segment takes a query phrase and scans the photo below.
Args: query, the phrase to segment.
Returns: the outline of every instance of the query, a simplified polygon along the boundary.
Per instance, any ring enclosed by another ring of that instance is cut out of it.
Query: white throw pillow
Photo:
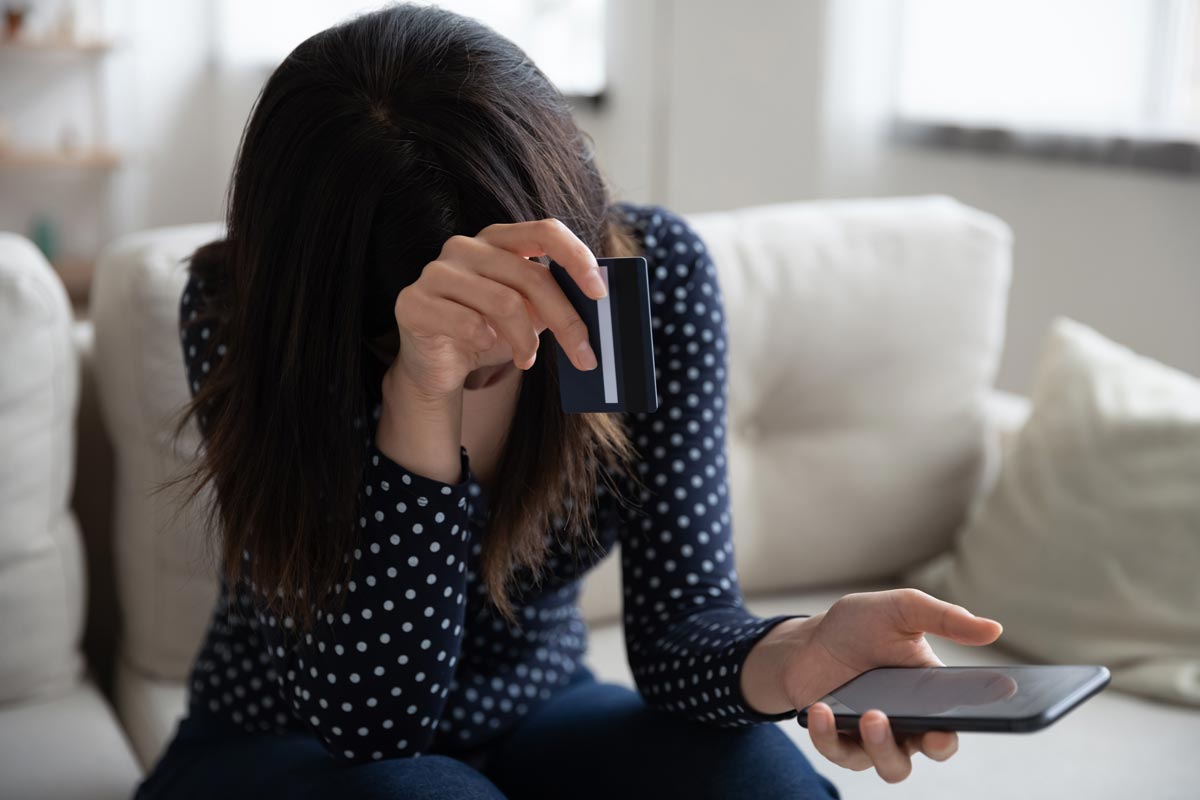
[[[1043,351],[1036,376],[1031,417],[1013,443],[992,494],[981,505],[959,537],[956,551],[915,575],[917,585],[1006,625],[1001,642],[1028,656],[1049,661],[1105,664],[1114,672],[1114,687],[1170,701],[1200,706],[1200,380],[1136,354],[1076,322],[1060,319],[1055,323]]]

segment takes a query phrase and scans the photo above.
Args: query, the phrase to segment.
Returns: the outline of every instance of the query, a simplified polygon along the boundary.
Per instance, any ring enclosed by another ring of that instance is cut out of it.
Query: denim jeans
[[[306,733],[278,735],[233,732],[225,723],[204,717],[185,717],[168,748],[138,790],[136,800],[167,798],[216,798],[223,800],[282,798],[356,798],[362,800],[525,800],[553,798],[640,800],[644,798],[739,798],[804,800],[808,798],[840,798],[832,784],[816,772],[796,745],[774,724],[766,723],[738,728],[722,728],[681,719],[647,707],[638,692],[616,684],[601,682],[582,664],[572,682],[497,739],[471,751],[452,753],[429,752],[417,757],[348,765],[336,764],[313,735]]]

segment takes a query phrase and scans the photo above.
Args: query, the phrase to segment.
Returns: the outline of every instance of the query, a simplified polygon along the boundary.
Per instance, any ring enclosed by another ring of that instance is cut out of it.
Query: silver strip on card
[[[605,402],[611,404],[619,403],[617,384],[615,357],[615,349],[610,294],[606,295],[597,301],[601,350],[600,359],[603,379]],[[609,287],[608,266],[600,265],[599,270],[607,289]]]

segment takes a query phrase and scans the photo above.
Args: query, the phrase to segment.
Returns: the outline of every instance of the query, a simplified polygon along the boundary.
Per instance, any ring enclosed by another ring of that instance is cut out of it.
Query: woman
[[[925,631],[980,645],[998,637],[999,625],[912,590],[846,596],[825,613],[757,618],[743,606],[731,545],[725,453],[725,326],[714,268],[696,234],[666,209],[611,203],[589,149],[560,95],[517,47],[473,21],[431,8],[397,6],[352,20],[301,43],[267,81],[245,131],[232,185],[226,238],[196,252],[181,304],[183,345],[196,418],[205,437],[193,488],[211,487],[222,579],[220,600],[191,677],[188,713],[138,797],[524,798],[529,797],[837,797],[773,721],[785,719],[863,670],[882,664],[936,665]],[[641,253],[649,259],[661,406],[652,414],[566,415],[559,408],[556,365],[541,337],[549,330],[580,370],[596,367],[584,327],[539,257],[551,256],[595,299],[605,294],[594,256]],[[598,681],[584,663],[587,632],[576,604],[580,578],[620,540],[625,636],[638,691]],[[853,770],[873,766],[889,781],[905,778],[917,750],[939,761],[954,753],[953,733],[896,739],[878,711],[865,716],[860,738],[836,733],[828,707],[815,705],[811,735],[821,753]]]

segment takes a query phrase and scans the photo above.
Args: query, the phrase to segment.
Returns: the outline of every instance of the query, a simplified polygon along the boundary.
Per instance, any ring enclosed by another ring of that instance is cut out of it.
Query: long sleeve
[[[310,630],[300,635],[292,618],[279,619],[267,610],[258,586],[239,585],[235,608],[256,631],[271,661],[271,671],[295,717],[305,722],[336,760],[347,762],[420,755],[436,734],[462,644],[468,557],[474,539],[468,519],[469,462],[465,447],[460,451],[462,471],[459,483],[448,484],[410,471],[372,446],[368,447],[359,495],[358,546],[344,558],[353,561],[350,579],[332,588],[345,602],[337,613],[323,613]],[[181,305],[181,335],[190,386],[194,394],[228,350],[214,326],[196,315],[203,287],[194,277],[185,289]]]
[[[734,563],[726,457],[726,325],[716,272],[700,238],[679,218],[658,207],[627,215],[631,222],[641,226],[652,273],[650,282],[655,355],[661,404],[657,412],[630,414],[629,421],[634,444],[640,453],[639,478],[646,488],[639,494],[639,507],[625,510],[621,533],[624,630],[629,661],[639,691],[650,706],[724,727],[791,718],[796,710],[766,715],[748,706],[740,689],[740,669],[751,649],[773,626],[798,614],[759,618],[745,608]]]

